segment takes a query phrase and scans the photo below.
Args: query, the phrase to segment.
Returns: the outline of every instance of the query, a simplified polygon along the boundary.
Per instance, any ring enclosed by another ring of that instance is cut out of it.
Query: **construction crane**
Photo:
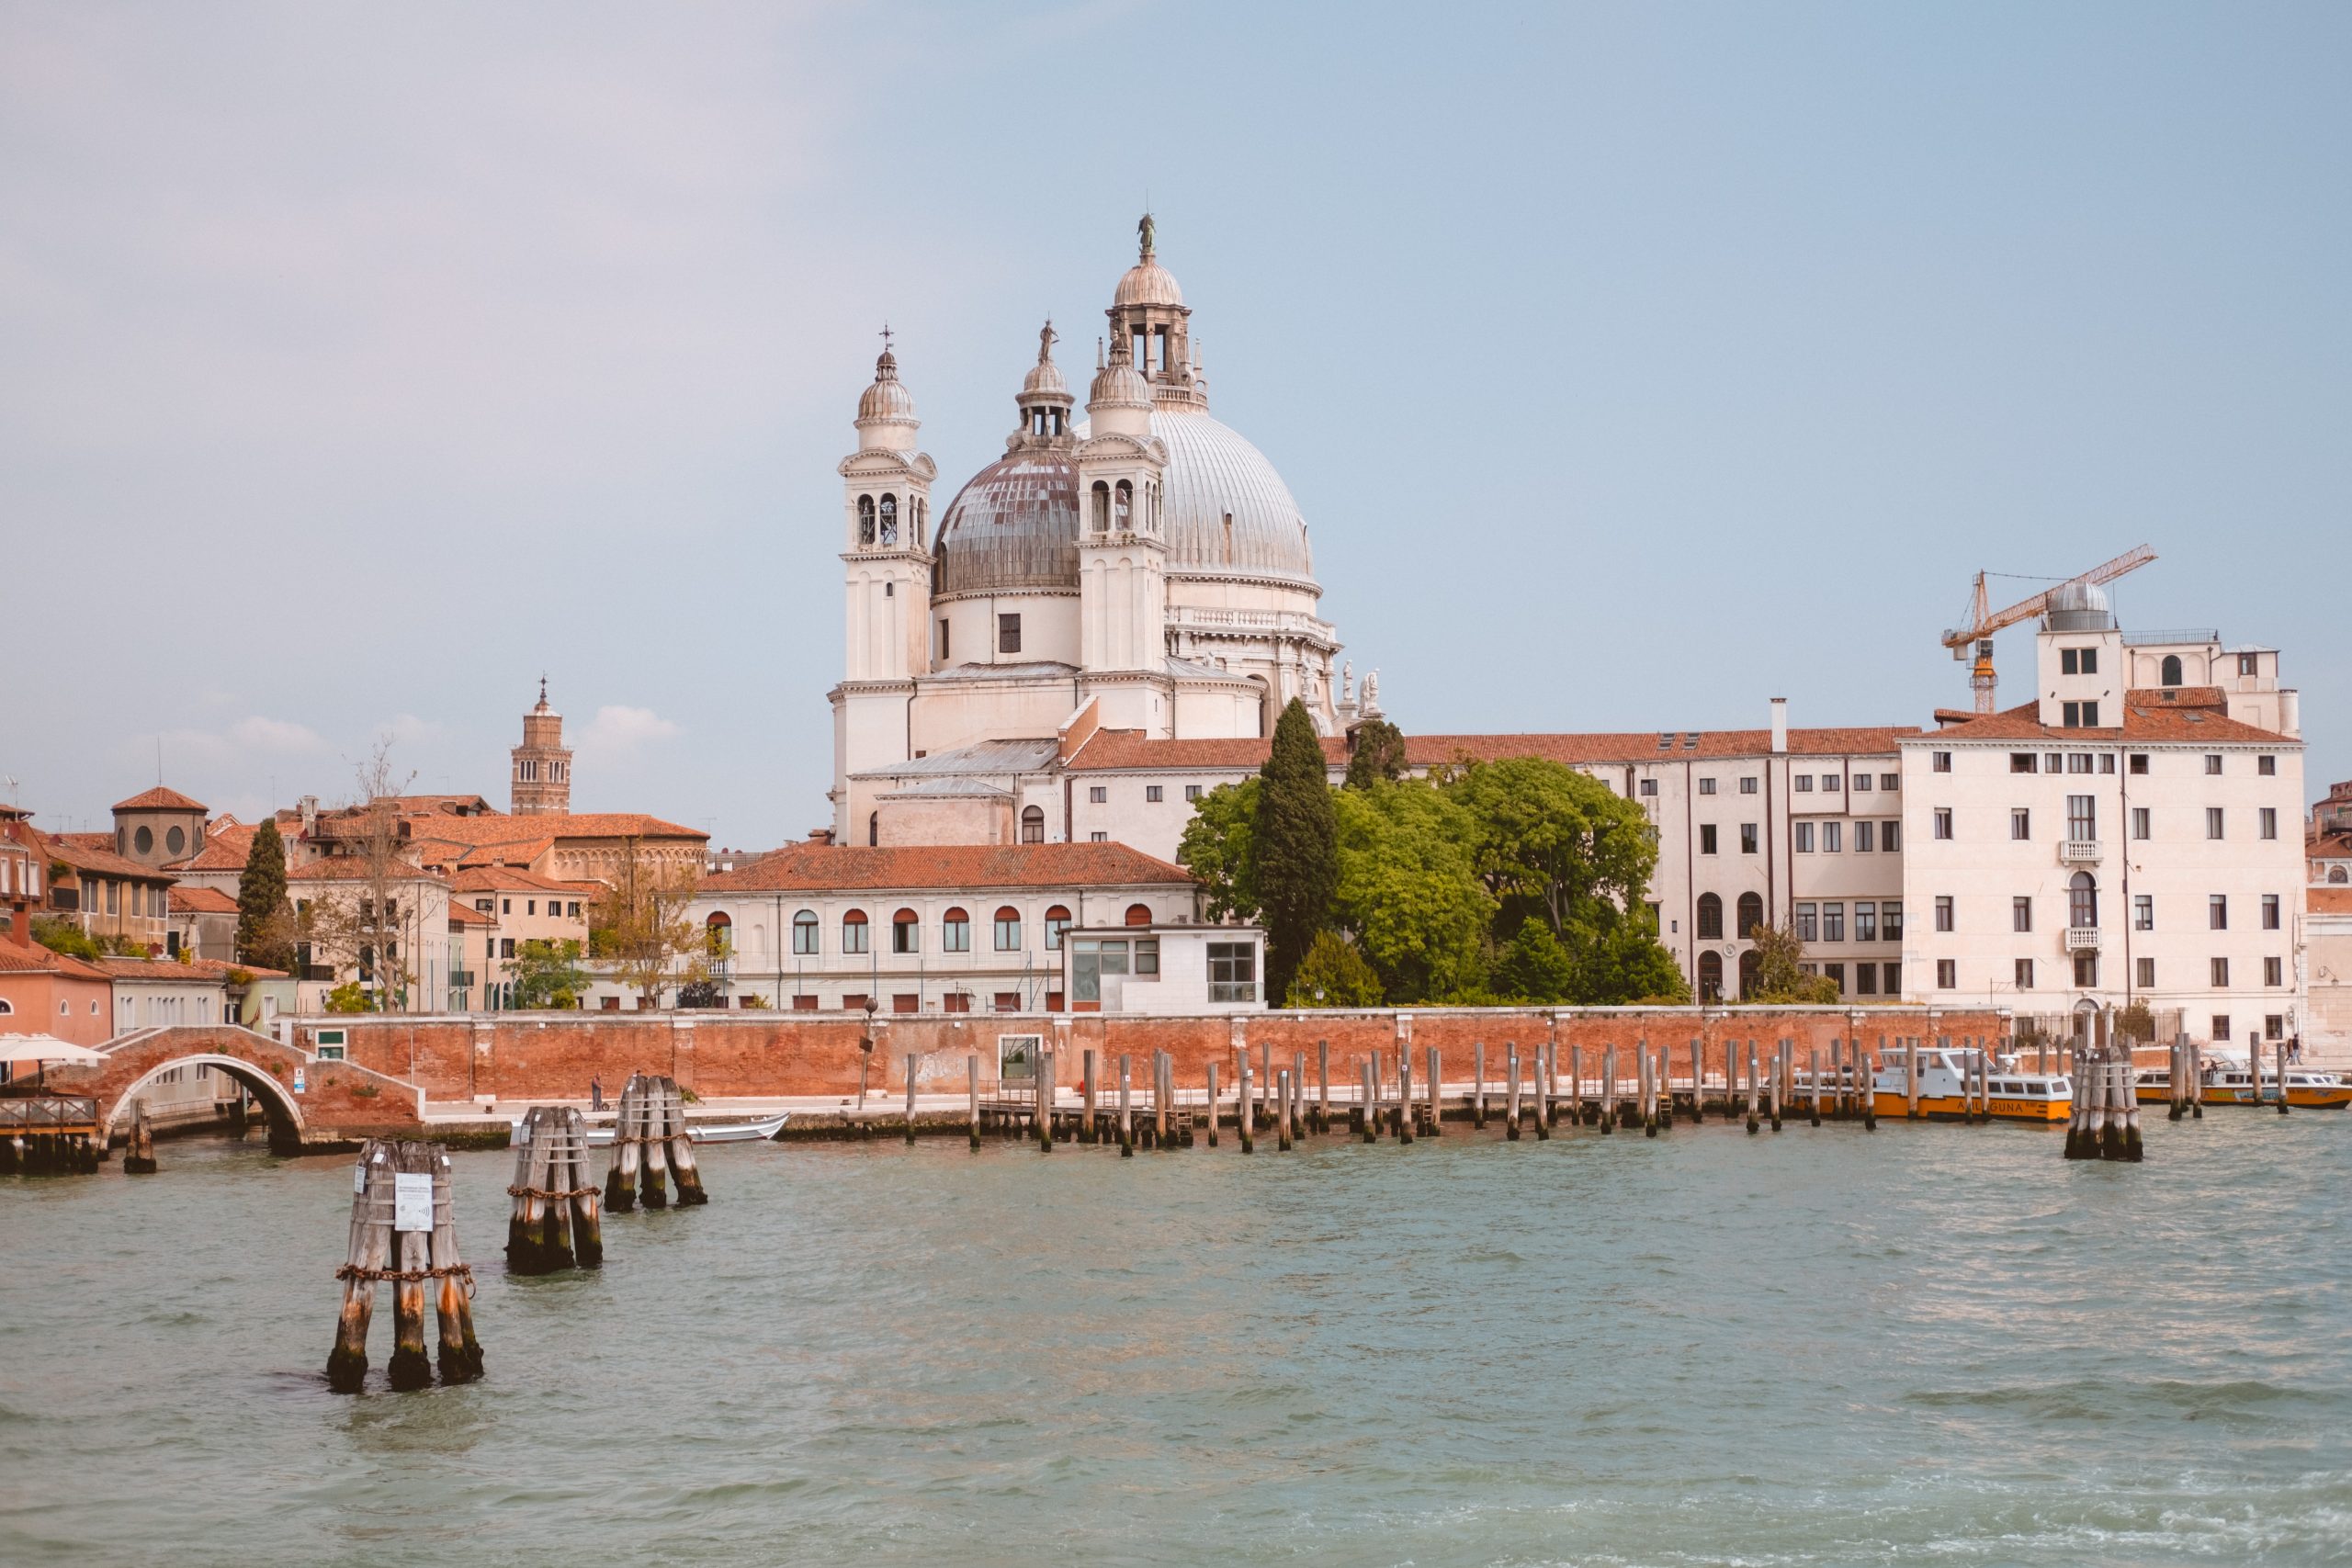
[[[1958,661],[1969,660],[1973,649],[1974,662],[1971,677],[1976,713],[1995,713],[1996,679],[1992,657],[1994,634],[2008,626],[2046,614],[2055,597],[2069,588],[2107,583],[2156,559],[2156,551],[2144,544],[2077,576],[2066,580],[1998,611],[1990,610],[1986,586],[1987,573],[1980,570],[1974,578],[1971,624],[1946,632],[1941,639]]]

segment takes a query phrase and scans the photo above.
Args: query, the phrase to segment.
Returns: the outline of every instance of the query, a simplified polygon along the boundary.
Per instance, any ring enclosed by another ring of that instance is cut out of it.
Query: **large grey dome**
[[[1150,429],[1170,449],[1162,509],[1172,572],[1213,573],[1227,570],[1311,581],[1313,570],[1306,526],[1294,498],[1272,464],[1244,436],[1204,412],[1162,408],[1150,414]]]
[[[943,516],[934,550],[933,592],[941,594],[1079,587],[1077,469],[1066,449],[1041,447],[1015,451],[979,471],[962,488]]]

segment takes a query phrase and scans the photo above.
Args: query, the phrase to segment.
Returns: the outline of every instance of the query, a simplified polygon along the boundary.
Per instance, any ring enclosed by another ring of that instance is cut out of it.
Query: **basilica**
[[[1301,698],[1326,737],[1376,711],[1376,680],[1357,693],[1334,626],[1321,616],[1307,525],[1279,473],[1254,445],[1210,413],[1208,386],[1181,287],[1157,257],[1153,220],[1138,224],[1139,257],[1116,283],[1082,413],[1053,352],[1058,337],[1048,321],[1015,398],[1017,418],[1002,456],[967,480],[933,521],[934,462],[919,449],[916,403],[887,344],[857,409],[857,450],[842,463],[846,604],[844,677],[830,694],[834,717],[833,841],[860,844],[1050,842],[1074,838],[1065,764],[1098,731],[1145,740],[1261,740],[1286,703]]]

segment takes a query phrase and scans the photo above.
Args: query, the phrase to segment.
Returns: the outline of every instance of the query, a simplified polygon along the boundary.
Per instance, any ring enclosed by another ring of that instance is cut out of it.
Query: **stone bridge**
[[[422,1091],[409,1083],[342,1060],[327,1060],[239,1026],[214,1025],[148,1029],[118,1037],[98,1047],[106,1061],[86,1066],[51,1068],[46,1081],[59,1093],[96,1096],[99,1126],[109,1139],[127,1132],[131,1098],[162,1073],[173,1067],[204,1066],[224,1072],[246,1088],[267,1119],[271,1149],[282,1154],[327,1153],[355,1148],[368,1137],[411,1138],[424,1135]]]

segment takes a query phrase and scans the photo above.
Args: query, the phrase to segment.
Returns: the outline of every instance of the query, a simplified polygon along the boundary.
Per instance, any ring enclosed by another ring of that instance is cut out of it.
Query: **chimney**
[[[317,827],[318,807],[317,797],[312,795],[305,795],[298,801],[302,835],[307,837],[314,834]]]
[[[1770,729],[1770,750],[1774,755],[1785,754],[1788,750],[1788,698],[1775,697],[1770,700],[1771,723]]]
[[[808,834],[808,840],[813,843],[830,847],[834,841],[834,830],[829,827],[821,827],[811,829]]]
[[[2281,733],[2291,738],[2301,739],[2300,710],[2300,693],[2295,688],[2281,688],[2278,694],[2279,729]]]

